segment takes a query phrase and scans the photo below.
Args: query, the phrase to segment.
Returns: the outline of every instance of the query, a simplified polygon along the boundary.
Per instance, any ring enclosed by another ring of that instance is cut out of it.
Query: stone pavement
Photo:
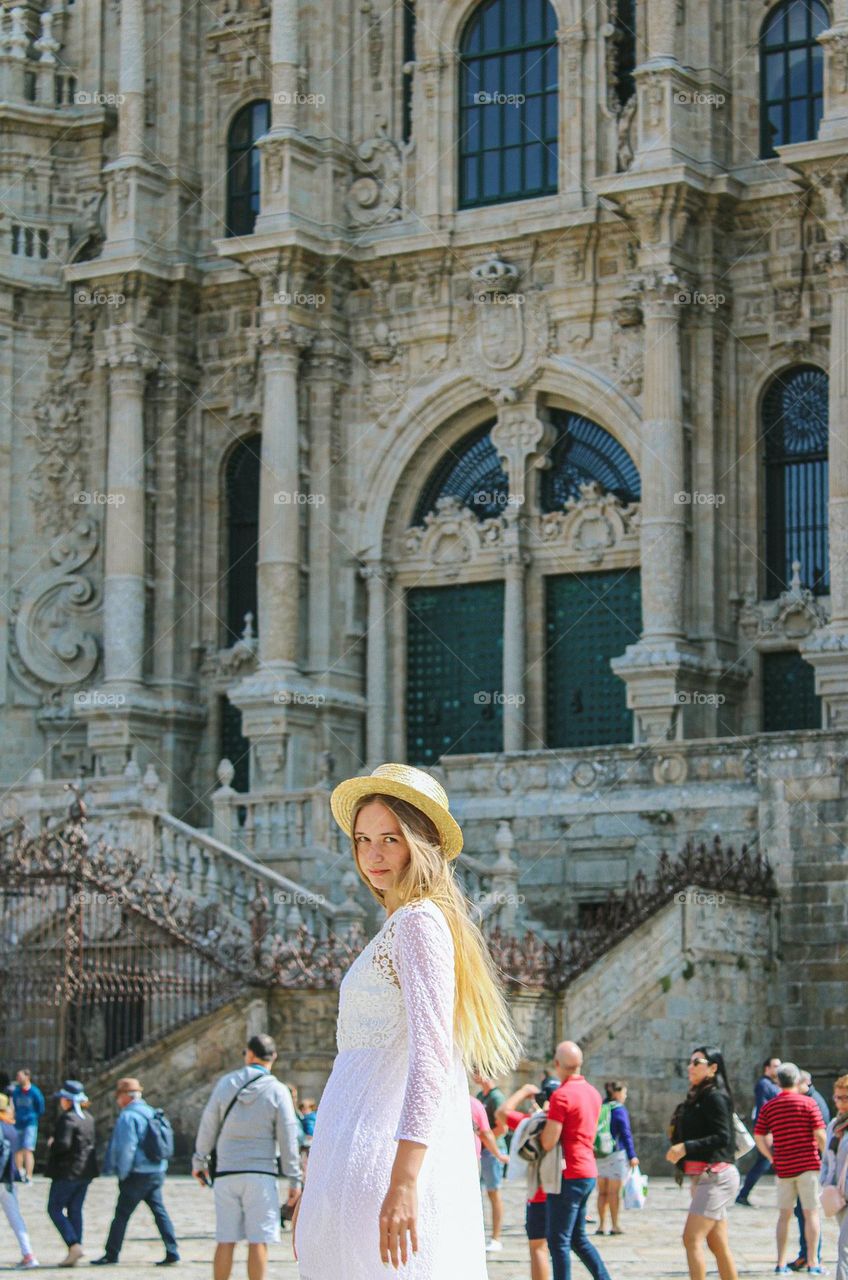
[[[120,1266],[101,1273],[119,1280],[162,1280],[163,1273],[184,1280],[207,1280],[211,1275],[214,1217],[211,1196],[186,1176],[174,1176],[166,1184],[166,1201],[180,1239],[183,1265],[169,1273],[153,1267],[164,1252],[147,1209],[143,1205],[132,1220]],[[680,1239],[688,1195],[669,1179],[652,1179],[645,1211],[623,1214],[624,1236],[604,1238],[598,1243],[613,1280],[661,1280],[688,1275]],[[760,1207],[753,1209],[734,1208],[731,1215],[730,1233],[740,1277],[769,1275],[774,1269],[773,1235],[775,1193],[770,1179],[762,1179],[755,1193]],[[508,1187],[504,1254],[489,1256],[489,1280],[527,1280],[529,1273],[523,1229],[523,1211],[520,1186]],[[42,1269],[53,1269],[66,1250],[46,1215],[47,1181],[39,1176],[31,1186],[18,1189],[22,1207]],[[117,1190],[114,1178],[96,1179],[87,1198],[85,1241],[87,1258],[100,1256]],[[269,1280],[297,1280],[297,1268],[292,1259],[289,1233],[273,1251]],[[15,1244],[4,1217],[0,1214],[0,1271],[8,1271],[18,1259]],[[833,1222],[825,1222],[824,1264],[834,1276],[836,1230]],[[245,1246],[238,1246],[234,1280],[245,1278]],[[589,1274],[574,1260],[575,1280]],[[77,1274],[88,1266],[85,1259],[76,1267]],[[458,1276],[438,1280],[464,1280]]]

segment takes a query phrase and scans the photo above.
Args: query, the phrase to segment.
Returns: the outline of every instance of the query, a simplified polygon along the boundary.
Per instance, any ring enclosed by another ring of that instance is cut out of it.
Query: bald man
[[[600,1094],[581,1074],[583,1056],[580,1047],[574,1041],[564,1041],[557,1046],[555,1057],[555,1071],[562,1084],[551,1096],[547,1120],[540,1137],[541,1145],[548,1151],[561,1144],[563,1157],[563,1174],[560,1192],[547,1196],[547,1238],[552,1260],[554,1280],[571,1280],[571,1251],[577,1255],[595,1280],[610,1280],[609,1274],[599,1254],[586,1234],[585,1222],[587,1203],[597,1180],[597,1167],[594,1154],[594,1142],[602,1101]]]

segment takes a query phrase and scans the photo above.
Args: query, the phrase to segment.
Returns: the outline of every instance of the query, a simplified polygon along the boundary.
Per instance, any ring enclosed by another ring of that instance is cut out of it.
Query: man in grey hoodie
[[[266,1280],[269,1243],[280,1240],[280,1208],[276,1180],[278,1175],[277,1156],[278,1150],[283,1174],[289,1179],[288,1205],[293,1207],[301,1195],[302,1183],[299,1159],[299,1127],[290,1091],[270,1073],[277,1056],[273,1039],[266,1034],[252,1035],[244,1051],[245,1067],[219,1079],[203,1113],[198,1131],[192,1173],[204,1185],[208,1185],[208,1161],[213,1149],[217,1155],[214,1186],[216,1217],[216,1247],[213,1271],[214,1280],[229,1280],[236,1242],[248,1240],[248,1280]]]

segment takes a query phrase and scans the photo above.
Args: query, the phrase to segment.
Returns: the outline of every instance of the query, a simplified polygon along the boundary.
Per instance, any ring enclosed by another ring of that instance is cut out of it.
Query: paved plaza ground
[[[161,1280],[163,1273],[192,1280],[211,1276],[214,1219],[212,1197],[185,1175],[169,1178],[165,1195],[181,1244],[183,1264],[168,1273],[153,1267],[164,1252],[147,1209],[143,1205],[132,1220],[120,1267],[104,1269],[103,1276],[126,1276],[136,1280]],[[645,1211],[623,1214],[624,1235],[597,1241],[613,1279],[654,1280],[687,1275],[680,1237],[688,1195],[668,1179],[652,1179]],[[731,1215],[730,1235],[741,1277],[770,1275],[774,1268],[775,1193],[771,1179],[763,1179],[756,1189],[757,1209],[734,1208]],[[19,1189],[22,1206],[42,1269],[53,1269],[65,1250],[46,1214],[48,1182],[39,1176],[31,1186]],[[507,1224],[504,1254],[489,1256],[489,1280],[526,1280],[529,1274],[523,1230],[521,1187],[510,1187],[507,1192]],[[85,1258],[76,1269],[77,1273],[86,1268],[88,1259],[101,1254],[116,1192],[116,1180],[104,1177],[94,1182],[86,1204]],[[271,1280],[297,1280],[297,1269],[292,1257],[289,1233],[272,1251]],[[9,1270],[17,1260],[15,1243],[4,1217],[0,1214],[0,1270]],[[834,1276],[836,1231],[833,1222],[825,1222],[824,1264]],[[243,1280],[245,1246],[239,1246],[234,1278]],[[575,1280],[588,1274],[575,1259]],[[464,1280],[459,1275],[438,1280]]]

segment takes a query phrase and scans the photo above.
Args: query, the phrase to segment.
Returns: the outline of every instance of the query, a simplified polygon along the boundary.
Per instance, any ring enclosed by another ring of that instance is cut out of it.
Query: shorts
[[[20,1126],[15,1125],[19,1138],[19,1147],[24,1150],[31,1151],[35,1151],[37,1142],[38,1120],[33,1121],[29,1121]]]
[[[733,1164],[718,1172],[707,1170],[692,1179],[693,1193],[688,1212],[712,1219],[721,1220],[726,1217],[728,1206],[735,1200],[741,1181],[738,1169]]]
[[[626,1151],[616,1151],[605,1157],[597,1158],[597,1177],[617,1180],[622,1182],[626,1179],[629,1169],[629,1161]]]
[[[276,1176],[257,1173],[232,1173],[216,1179],[213,1186],[216,1215],[216,1242],[221,1243],[234,1243],[245,1240],[249,1243],[278,1243],[281,1235],[280,1220],[280,1204]]]
[[[488,1192],[499,1190],[503,1181],[505,1166],[499,1161],[487,1150],[483,1150],[481,1154],[481,1183]]]
[[[777,1200],[778,1208],[783,1210],[794,1209],[796,1199],[800,1199],[801,1208],[807,1210],[818,1208],[820,1204],[820,1188],[818,1171],[812,1171],[808,1170],[789,1178],[777,1178]]]
[[[528,1201],[526,1205],[525,1227],[528,1240],[546,1239],[546,1201],[536,1202]]]

